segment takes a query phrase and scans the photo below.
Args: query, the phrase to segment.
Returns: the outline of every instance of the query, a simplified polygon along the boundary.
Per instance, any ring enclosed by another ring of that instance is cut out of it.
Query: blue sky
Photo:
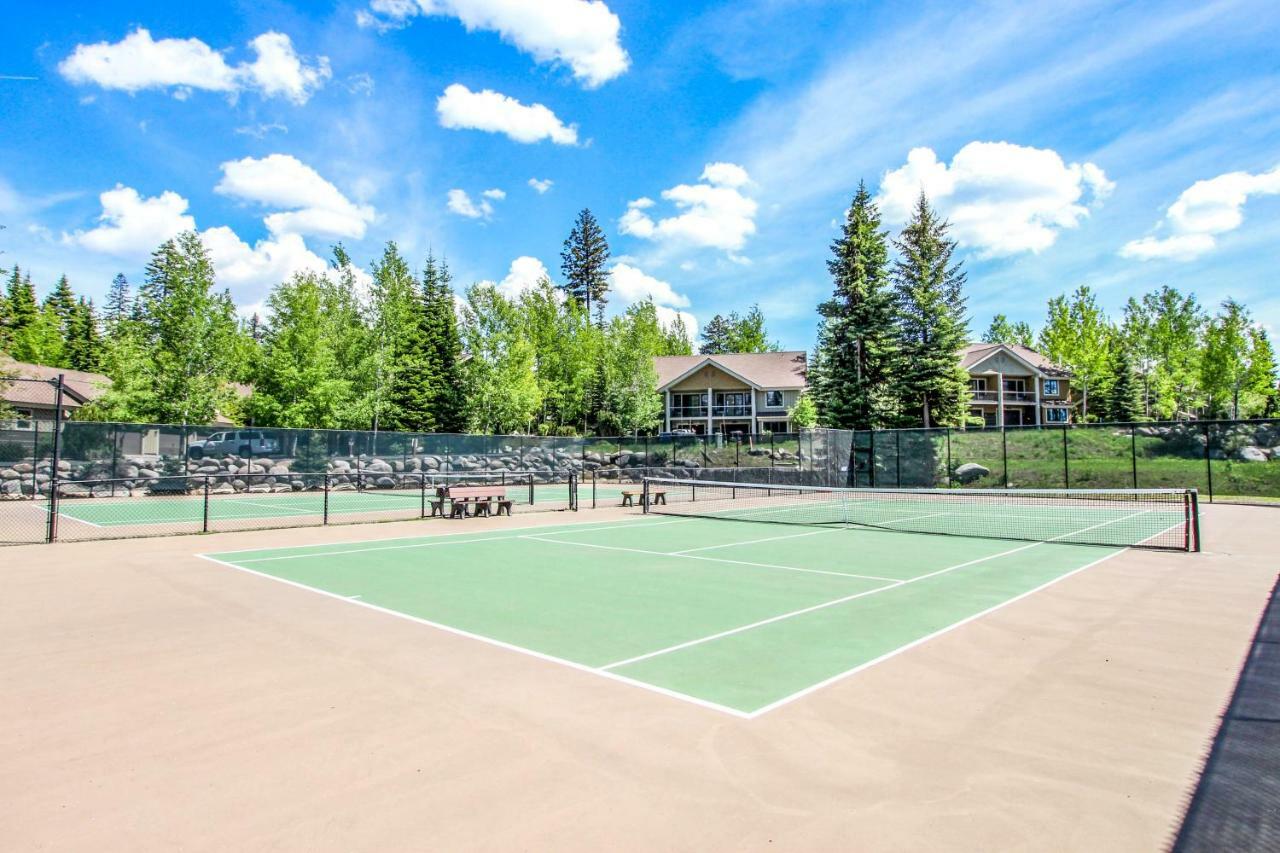
[[[1196,292],[1207,305],[1233,295],[1273,329],[1280,314],[1280,17],[1269,2],[890,4],[798,0],[662,3],[621,0],[389,0],[298,4],[242,3],[29,4],[9,11],[0,74],[0,263],[31,267],[43,291],[65,272],[78,291],[100,298],[116,271],[138,282],[150,249],[183,227],[201,231],[236,302],[251,308],[289,271],[319,264],[339,239],[365,268],[390,238],[418,265],[430,249],[449,258],[458,287],[486,279],[515,294],[545,267],[558,279],[560,246],[578,210],[589,206],[604,225],[616,258],[614,306],[651,295],[667,315],[683,311],[699,321],[758,302],[784,347],[811,348],[818,304],[831,291],[824,265],[837,223],[860,178],[868,183],[894,226],[922,186],[952,221],[968,271],[972,332],[978,335],[996,310],[1038,325],[1048,297],[1089,283],[1115,315],[1126,298],[1166,283]]]

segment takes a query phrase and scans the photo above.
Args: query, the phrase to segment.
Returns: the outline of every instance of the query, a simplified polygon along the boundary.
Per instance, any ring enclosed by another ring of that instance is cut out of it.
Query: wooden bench
[[[504,486],[450,486],[438,490],[438,500],[432,501],[432,516],[438,511],[443,517],[444,501],[450,502],[449,518],[457,518],[491,516],[493,504],[497,503],[498,508],[497,515],[511,514],[513,501],[507,498]]]
[[[623,489],[621,493],[623,499],[622,504],[623,507],[635,506],[638,502],[642,506],[644,502],[643,490],[629,490]],[[653,504],[666,504],[665,497],[666,493],[664,489],[656,489],[650,488],[650,499]]]

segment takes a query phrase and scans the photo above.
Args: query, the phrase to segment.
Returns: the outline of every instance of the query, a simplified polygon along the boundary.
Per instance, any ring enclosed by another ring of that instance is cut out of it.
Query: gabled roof
[[[807,355],[803,350],[765,353],[740,353],[713,355],[669,356],[655,357],[654,364],[658,377],[658,389],[662,390],[694,373],[706,365],[714,366],[757,389],[797,389],[806,387]]]
[[[1034,370],[1050,377],[1071,377],[1072,371],[1051,361],[1036,350],[1016,344],[1009,344],[981,342],[967,344],[961,354],[961,365],[966,370],[970,370],[997,353],[1004,351]]]
[[[52,382],[61,373],[64,377],[64,405],[72,409],[97,399],[111,387],[111,379],[100,374],[8,360],[4,359],[0,364],[0,398],[12,405],[32,405],[54,407],[56,400],[56,390]],[[9,377],[44,380],[44,382],[4,382]]]

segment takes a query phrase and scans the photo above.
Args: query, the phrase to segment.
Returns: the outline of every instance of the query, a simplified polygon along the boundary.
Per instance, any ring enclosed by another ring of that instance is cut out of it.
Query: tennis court
[[[1001,495],[1001,502],[921,495],[669,482],[657,485],[669,500],[642,517],[612,522],[202,555],[219,563],[626,683],[743,717],[758,716],[1120,553],[1128,544],[1178,548],[1189,532],[1186,505],[1169,494],[1132,493],[1034,503],[1025,495]],[[942,526],[965,535],[939,536]]]
[[[386,514],[395,517],[414,517],[427,514],[427,502],[435,492],[413,487],[402,489],[333,490],[327,496],[321,491],[244,492],[233,494],[211,494],[207,508],[209,521],[263,521],[312,518]],[[197,488],[192,494],[80,498],[62,498],[57,505],[61,519],[94,527],[113,528],[126,527],[137,528],[190,525],[198,529],[205,518],[206,498]],[[567,483],[535,483],[532,490],[527,482],[505,485],[506,492],[516,506],[569,509],[571,485]],[[599,486],[599,500],[621,500],[621,486]]]

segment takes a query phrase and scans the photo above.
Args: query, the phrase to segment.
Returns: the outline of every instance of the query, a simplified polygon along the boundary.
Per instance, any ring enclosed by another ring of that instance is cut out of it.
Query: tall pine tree
[[[610,258],[610,251],[604,232],[589,209],[584,208],[579,214],[569,235],[563,244],[561,269],[564,279],[563,288],[569,296],[584,306],[590,316],[594,305],[597,326],[603,326],[603,316],[609,288],[609,272],[606,268]]]
[[[376,393],[373,410],[373,429],[410,430],[418,429],[425,419],[429,402],[423,377],[421,342],[423,307],[419,285],[395,243],[388,242],[382,257],[373,267],[373,322]]]
[[[98,318],[92,301],[81,296],[75,304],[69,321],[65,337],[66,345],[66,360],[71,369],[89,372],[98,372],[102,365],[104,345],[100,331]]]
[[[451,273],[445,260],[438,261],[429,254],[423,276],[422,289],[422,324],[425,347],[423,354],[427,382],[427,417],[422,428],[437,432],[461,432],[465,430],[466,418],[462,369],[462,343],[457,321]]]
[[[822,319],[814,370],[815,401],[820,421],[831,428],[864,429],[886,426],[894,422],[896,406],[891,385],[898,347],[893,296],[889,275],[887,233],[881,229],[881,217],[864,183],[860,184],[845,217],[841,236],[831,244],[832,256],[827,265],[834,282],[833,297],[818,307]]]
[[[947,238],[948,224],[933,211],[922,191],[912,217],[895,243],[900,255],[893,268],[901,349],[898,382],[902,411],[911,421],[926,426],[959,423],[964,417],[967,400],[968,376],[960,367],[959,354],[967,341],[967,321],[963,288],[966,278],[959,261],[952,262],[956,242]]]
[[[119,273],[114,278],[109,288],[103,311],[103,320],[109,330],[113,328],[131,315],[132,298],[128,281],[124,274]]]
[[[1107,414],[1108,419],[1114,422],[1131,422],[1137,420],[1143,413],[1142,389],[1134,368],[1132,356],[1126,347],[1117,346],[1113,354],[1113,375],[1110,385]]]

